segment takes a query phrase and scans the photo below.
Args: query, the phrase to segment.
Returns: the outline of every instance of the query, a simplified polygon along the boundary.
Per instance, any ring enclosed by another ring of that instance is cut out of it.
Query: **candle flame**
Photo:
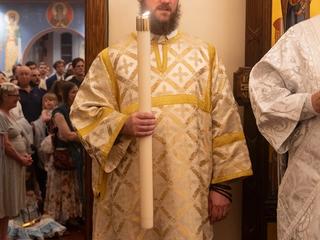
[[[142,16],[144,18],[148,18],[150,14],[150,11],[147,11],[143,13]]]

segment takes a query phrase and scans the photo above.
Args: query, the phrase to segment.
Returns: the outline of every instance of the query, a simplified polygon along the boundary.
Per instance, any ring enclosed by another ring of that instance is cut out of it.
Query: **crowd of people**
[[[0,208],[0,239],[7,239],[9,219],[18,218],[25,224],[29,224],[43,215],[49,216],[62,225],[76,227],[83,223],[84,196],[83,191],[83,166],[84,153],[78,137],[71,123],[69,116],[70,107],[84,77],[84,58],[75,58],[69,66],[62,60],[56,61],[53,65],[55,72],[50,76],[48,64],[44,62],[37,63],[29,61],[23,65],[19,64],[13,66],[12,75],[7,77],[5,73],[0,72],[0,135],[1,145],[0,178],[0,197],[1,201]],[[30,214],[30,205],[38,214],[34,215]]]

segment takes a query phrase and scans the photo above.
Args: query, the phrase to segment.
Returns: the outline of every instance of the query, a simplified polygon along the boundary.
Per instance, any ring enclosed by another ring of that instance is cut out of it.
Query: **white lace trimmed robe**
[[[314,239],[319,239],[320,233],[320,122],[319,116],[314,110],[311,103],[311,94],[320,90],[320,17],[315,17],[291,28],[262,59],[253,69],[250,76],[249,87],[251,102],[259,130],[274,148],[280,153],[289,152],[289,161],[287,169],[279,189],[277,214],[278,234],[278,240],[301,239],[309,240]]]

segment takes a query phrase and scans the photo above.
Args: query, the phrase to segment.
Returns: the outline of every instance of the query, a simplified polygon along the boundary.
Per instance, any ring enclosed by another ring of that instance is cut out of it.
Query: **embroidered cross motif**
[[[197,52],[195,52],[193,57],[189,57],[190,60],[194,61],[195,67],[198,67],[198,64],[202,62],[202,61],[201,57],[200,59]]]
[[[188,76],[188,75],[187,73],[182,71],[182,67],[180,65],[178,68],[178,72],[174,73],[173,74],[174,77],[178,77],[180,83],[182,82],[184,77]]]
[[[124,70],[125,74],[128,74],[129,72],[129,68],[133,66],[133,63],[127,63],[127,59],[123,59],[123,63],[120,67],[119,65],[119,71],[120,71]]]

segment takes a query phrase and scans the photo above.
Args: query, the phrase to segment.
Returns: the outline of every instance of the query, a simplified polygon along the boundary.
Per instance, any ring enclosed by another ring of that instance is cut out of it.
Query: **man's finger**
[[[135,116],[136,117],[140,119],[155,119],[155,115],[151,112],[137,112]]]
[[[156,124],[156,120],[154,119],[138,119],[137,121],[138,125],[155,125]]]
[[[214,221],[216,222],[221,220],[223,215],[223,208],[219,206],[214,206],[214,213],[215,211],[214,217]]]
[[[147,132],[136,132],[136,135],[134,136],[139,137],[144,137],[152,135],[154,132],[155,131],[149,131]]]
[[[137,132],[146,132],[153,131],[155,129],[155,125],[147,125],[141,126],[142,125],[136,127]]]
[[[228,205],[224,207],[223,211],[223,215],[225,218],[228,214],[230,209],[230,205]]]

